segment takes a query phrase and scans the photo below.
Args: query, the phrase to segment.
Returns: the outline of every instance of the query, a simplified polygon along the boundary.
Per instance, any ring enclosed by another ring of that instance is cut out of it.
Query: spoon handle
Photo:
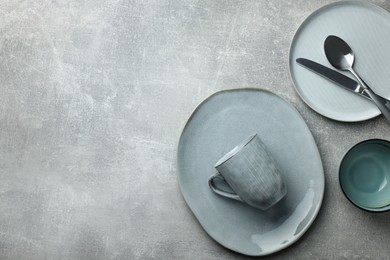
[[[365,92],[374,102],[387,120],[390,122],[390,101],[378,95],[373,91],[371,89],[359,76],[352,68],[349,71],[351,72],[362,86],[364,88],[363,92]]]
[[[370,88],[366,88],[364,91],[368,94],[375,103],[379,109],[388,121],[390,122],[390,101],[374,93]]]

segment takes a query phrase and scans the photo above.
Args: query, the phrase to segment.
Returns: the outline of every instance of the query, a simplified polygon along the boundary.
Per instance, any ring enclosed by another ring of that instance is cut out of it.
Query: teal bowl
[[[382,212],[390,210],[390,142],[385,140],[377,139],[371,139],[359,143],[352,147],[346,154],[342,160],[339,170],[339,179],[341,188],[347,198],[356,206],[362,209],[372,212]]]

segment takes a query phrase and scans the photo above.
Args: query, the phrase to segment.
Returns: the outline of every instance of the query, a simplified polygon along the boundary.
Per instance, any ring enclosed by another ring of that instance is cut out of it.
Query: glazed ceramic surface
[[[232,194],[238,194],[239,200],[251,206],[262,210],[266,210],[281,200],[286,193],[286,188],[278,168],[261,139],[256,134],[248,138],[242,143],[234,148],[219,160],[214,166],[221,175],[215,175],[209,179],[209,185],[211,189],[220,195],[228,198],[232,198]],[[235,193],[227,192],[223,189],[219,189],[215,183],[214,179],[221,179],[227,183]]]
[[[383,140],[368,140],[354,146],[345,156],[340,166],[339,176],[342,189],[349,200],[357,206],[370,211],[384,211],[390,209],[390,142]]]
[[[324,41],[328,35],[336,35],[345,40],[352,48],[356,57],[354,68],[364,80],[377,94],[390,99],[390,74],[387,69],[390,65],[390,49],[388,45],[390,38],[390,14],[385,10],[373,4],[357,1],[341,1],[323,7],[312,14],[304,21],[294,36],[290,49],[289,66],[292,80],[297,91],[301,97],[312,109],[329,118],[341,121],[360,121],[372,118],[380,114],[379,110],[372,102],[338,86],[326,79],[297,64],[295,60],[299,58],[307,58],[334,69],[327,60],[324,51]],[[349,72],[340,72],[352,78]]]
[[[255,89],[238,89],[219,92],[211,96],[198,106],[184,128],[179,142],[178,153],[179,185],[185,200],[200,223],[209,235],[225,247],[244,254],[256,256],[265,255],[278,251],[292,244],[300,238],[313,222],[320,208],[324,192],[324,177],[322,165],[316,144],[308,128],[298,112],[288,103],[278,96],[269,92]],[[277,204],[266,211],[259,210],[237,201],[227,199],[213,193],[207,184],[208,177],[215,172],[214,166],[215,162],[252,133],[257,133],[264,143],[278,166],[288,191],[286,196]]]

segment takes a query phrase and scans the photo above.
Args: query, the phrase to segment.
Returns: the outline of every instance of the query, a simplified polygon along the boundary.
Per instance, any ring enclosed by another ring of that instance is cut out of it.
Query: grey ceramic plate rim
[[[330,119],[342,122],[359,122],[371,119],[381,115],[380,111],[378,109],[378,113],[366,117],[362,117],[359,119],[344,119],[342,120],[338,118],[325,114],[321,111],[315,107],[311,106],[311,101],[304,97],[300,91],[298,91],[298,87],[293,79],[291,63],[295,61],[291,61],[292,57],[291,51],[294,43],[295,43],[297,35],[301,31],[303,26],[313,17],[321,12],[327,8],[330,8],[334,6],[346,4],[350,3],[355,4],[357,3],[368,6],[371,8],[375,9],[380,12],[384,12],[388,13],[387,10],[375,4],[360,0],[344,0],[324,5],[317,9],[313,12],[308,15],[300,24],[294,33],[294,35],[290,43],[289,51],[288,56],[289,57],[288,64],[289,77],[291,81],[296,92],[303,101],[312,109],[319,114],[324,116]],[[355,95],[353,92],[351,95]]]
[[[191,212],[195,217],[198,222],[206,233],[217,242],[226,248],[239,253],[250,256],[264,256],[272,254],[280,251],[290,246],[299,240],[303,236],[313,223],[317,217],[322,205],[323,200],[325,191],[325,177],[323,169],[322,161],[318,151],[316,155],[322,169],[321,180],[323,184],[322,189],[317,206],[315,210],[312,214],[310,220],[306,225],[294,239],[278,247],[277,249],[268,251],[263,253],[255,254],[250,254],[241,252],[235,248],[228,245],[223,241],[222,241],[209,232],[198,219],[198,217],[194,210],[188,202],[184,192],[180,184],[180,173],[179,176],[179,188],[184,199]],[[309,130],[310,136],[309,136],[314,144],[316,144],[310,130],[301,115],[292,104],[282,97],[268,90],[260,88],[245,87],[241,88],[236,88],[226,89],[215,92],[200,102],[197,106],[192,112],[181,131],[180,137],[176,148],[177,150],[176,157],[177,155],[176,166],[179,174],[179,147],[182,140],[183,134],[188,125],[196,113],[208,100],[217,95],[225,92],[238,91],[246,91],[244,90],[265,92],[276,96],[286,103],[297,115],[299,117]]]
[[[348,200],[349,202],[358,208],[368,212],[379,213],[386,212],[390,211],[390,205],[385,206],[380,208],[371,208],[362,206],[358,204],[357,204],[350,199],[348,195],[343,188],[341,181],[340,174],[341,176],[341,167],[347,155],[355,148],[367,142],[377,142],[377,141],[386,143],[390,146],[390,142],[387,140],[382,139],[378,138],[374,138],[372,139],[368,139],[361,141],[350,148],[349,148],[347,152],[343,155],[342,160],[339,165],[338,171],[339,179],[339,184],[342,191],[344,195]]]

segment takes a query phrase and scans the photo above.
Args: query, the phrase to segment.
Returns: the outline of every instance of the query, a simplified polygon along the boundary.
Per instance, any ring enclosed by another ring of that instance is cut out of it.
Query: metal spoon
[[[354,58],[354,54],[351,48],[345,41],[338,37],[333,35],[329,35],[326,39],[324,43],[324,48],[326,56],[332,66],[338,69],[351,72],[361,85],[364,89],[364,90],[371,98],[388,121],[390,122],[390,105],[388,100],[374,93],[368,86],[359,76],[353,69]]]

